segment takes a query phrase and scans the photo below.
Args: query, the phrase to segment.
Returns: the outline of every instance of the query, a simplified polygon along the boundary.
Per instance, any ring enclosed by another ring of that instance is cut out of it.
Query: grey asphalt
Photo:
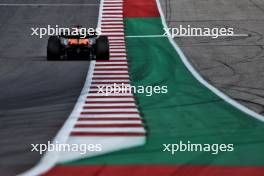
[[[48,25],[59,25],[62,27],[71,27],[75,25],[81,25],[84,27],[96,27],[97,23],[99,4],[99,0],[66,0],[62,1],[50,0],[35,1],[31,0],[2,0],[0,3],[0,9],[1,13],[0,18],[0,140],[0,175],[8,176],[17,174],[28,169],[38,162],[41,157],[37,152],[31,152],[31,143],[46,143],[54,137],[71,112],[80,93],[85,80],[89,65],[89,61],[66,61],[46,62],[46,53],[47,37],[40,39],[36,36],[31,36],[31,27],[44,27]],[[80,3],[93,4],[90,6],[19,6],[10,6],[2,5],[5,3],[75,3]]]
[[[264,45],[263,35],[264,33],[264,0],[160,0],[167,22],[170,27],[179,27],[180,24],[185,25],[190,25],[193,27],[231,27],[235,29],[235,33],[249,34],[249,37],[234,37],[213,39],[206,37],[174,38],[175,40],[193,65],[205,79],[225,93],[242,104],[259,113],[264,115]]]
[[[0,175],[15,175],[33,166],[41,157],[38,153],[30,152],[32,143],[45,143],[53,138],[71,112],[83,85],[90,62],[79,61],[47,62],[45,57],[46,51],[47,38],[41,39],[31,35],[30,27],[42,27],[49,25],[72,26],[78,24],[88,27],[96,27],[98,11],[98,0],[6,0],[1,0],[0,4],[0,134]],[[175,39],[187,57],[204,78],[231,97],[257,112],[264,114],[264,57],[263,48],[264,18],[264,2],[259,0],[160,0],[170,27],[176,27],[181,24],[186,25],[209,27],[234,27],[236,33],[243,33],[250,34],[249,37],[221,38],[216,39],[206,38],[179,38]],[[1,5],[7,3],[49,3],[53,4],[62,3],[81,3],[92,4],[87,6],[6,6]]]

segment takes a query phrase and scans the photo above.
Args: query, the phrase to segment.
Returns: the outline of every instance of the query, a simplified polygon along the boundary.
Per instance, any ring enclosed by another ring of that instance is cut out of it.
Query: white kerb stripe
[[[143,127],[138,127],[134,128],[136,127],[133,128],[129,127],[131,128],[125,127],[127,128],[75,128],[74,127],[73,132],[140,132],[144,133],[145,131]]]

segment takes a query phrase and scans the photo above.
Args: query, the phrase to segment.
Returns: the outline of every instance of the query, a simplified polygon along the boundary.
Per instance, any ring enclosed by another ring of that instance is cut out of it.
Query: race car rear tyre
[[[59,37],[55,36],[50,36],[48,40],[47,53],[47,60],[60,60],[61,50],[61,45]]]
[[[96,41],[95,48],[96,60],[109,60],[109,44],[108,37],[106,36],[100,36]]]

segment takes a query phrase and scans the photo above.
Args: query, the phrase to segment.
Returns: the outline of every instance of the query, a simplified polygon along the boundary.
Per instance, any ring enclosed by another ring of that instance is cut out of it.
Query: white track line
[[[105,71],[94,71],[95,74],[99,73],[102,74],[102,73],[106,74],[117,73],[124,74],[128,74],[128,71],[125,70],[121,71],[116,71],[109,70]]]
[[[107,61],[109,62],[100,62],[100,64],[110,65],[115,64],[127,64],[127,61],[121,62],[113,62],[115,63],[111,62]],[[98,65],[97,63],[96,65]],[[105,76],[107,76],[106,74]]]
[[[111,35],[109,36],[108,37],[110,42],[112,42],[116,40],[121,40],[125,41],[125,39],[124,35],[114,36],[116,35]]]
[[[126,60],[128,59],[120,58],[119,58],[114,57],[110,58],[110,60]],[[121,73],[121,72],[120,71],[120,73]]]
[[[108,65],[104,66],[96,66],[96,69],[101,68],[127,68],[128,70],[128,66],[115,66]]]
[[[116,10],[122,10],[123,7],[122,6],[116,7],[111,6],[113,7],[105,7],[104,5],[103,10],[107,10],[111,9]]]
[[[105,14],[109,14],[107,13],[116,14],[123,14],[123,11],[121,10],[113,10],[115,11],[109,10],[104,10],[103,14],[104,14],[103,16],[105,17]]]
[[[104,0],[104,3],[109,2],[118,2],[123,3],[123,0]]]
[[[109,42],[110,46],[124,46],[125,44],[125,40],[110,40]]]
[[[119,117],[124,118],[122,117],[131,118],[140,118],[140,115],[138,114],[82,114],[78,117],[83,118],[106,118]]]
[[[118,22],[114,21],[108,21],[106,22],[102,22],[102,25],[105,26],[107,24],[118,24],[123,25],[124,24],[122,20],[122,22],[116,21]]]
[[[110,49],[125,49],[125,48],[124,44],[123,46],[118,45],[120,46],[113,45],[115,46],[110,46]]]
[[[102,19],[102,21],[108,20],[111,21],[111,20],[118,21],[123,21],[123,18],[117,17],[114,18],[110,17],[105,17],[105,15]],[[123,27],[122,28],[123,30]]]
[[[104,2],[103,7],[108,6],[114,6],[112,7],[119,6],[123,6],[123,4],[121,3],[105,3]]]
[[[122,24],[115,25],[111,24],[103,24],[103,22],[101,26],[102,30],[104,27],[105,29],[107,28],[111,28],[114,29],[112,28],[124,29],[124,25]]]
[[[110,103],[100,104],[96,103],[98,104],[94,103],[92,104],[87,104],[84,106],[88,107],[101,106],[101,107],[106,106],[104,107],[113,106],[136,106],[135,103],[116,103],[114,104]]]
[[[111,18],[115,17],[119,18],[124,16],[121,14],[107,14],[109,15],[104,15],[104,17],[110,17]]]
[[[111,49],[110,47],[110,52],[115,52],[113,51],[118,52],[116,51],[121,52],[126,52],[126,49]]]
[[[122,29],[101,29],[102,34],[103,33],[112,32],[123,32],[124,35],[124,30]]]
[[[106,35],[111,36],[120,35],[118,36],[123,35],[125,34],[122,32],[102,32],[102,35]]]
[[[103,121],[78,121],[77,124],[140,124],[143,122],[139,120],[135,121],[137,120],[133,121],[126,120],[120,121],[121,120],[116,121],[118,120],[112,121],[114,120],[110,121],[112,120],[107,120]]]
[[[126,108],[128,109],[122,108],[117,108],[105,109],[101,109],[94,108],[90,109],[85,109],[81,112],[100,112],[104,113],[105,111],[105,113],[110,112],[116,112],[118,115],[118,112],[137,112],[139,111],[135,108]]]
[[[89,101],[134,101],[134,98],[89,98]]]
[[[126,128],[73,128],[75,129],[71,132],[145,132],[145,131],[142,127],[132,128],[124,127]]]

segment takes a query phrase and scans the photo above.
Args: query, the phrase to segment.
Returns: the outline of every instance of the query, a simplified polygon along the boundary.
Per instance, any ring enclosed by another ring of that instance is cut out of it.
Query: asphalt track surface
[[[264,30],[264,2],[261,0],[209,0],[211,1],[203,0],[161,0],[164,13],[166,17],[167,23],[170,27],[179,27],[180,24],[185,25],[190,25],[193,27],[233,27],[236,33],[250,34],[248,37],[234,37],[213,39],[206,37],[174,38],[183,51],[186,56],[198,71],[205,79],[225,93],[240,103],[261,114],[264,114],[264,65],[264,42],[263,38]]]
[[[30,143],[45,143],[53,138],[71,111],[80,92],[90,63],[81,61],[49,62],[45,61],[46,41],[48,40],[30,36],[30,27],[37,27],[49,24],[58,24],[64,26],[71,26],[75,24],[81,24],[91,28],[96,26],[99,0],[55,1],[51,0],[41,1],[5,1],[1,4],[8,3],[54,3],[81,3],[98,4],[84,7],[78,6],[16,6],[0,6],[1,11],[0,22],[0,108],[0,138],[0,171],[1,175],[15,175],[33,166],[39,160],[40,155],[30,151]],[[264,105],[263,74],[263,36],[264,4],[259,0],[213,0],[209,1],[181,0],[165,0],[161,1],[169,26],[173,27],[182,24],[190,24],[194,26],[222,26],[234,27],[237,33],[248,33],[250,37],[215,39],[201,38],[175,39],[181,48],[196,68],[208,81],[241,103],[262,114]]]
[[[85,27],[96,27],[99,5],[99,1],[95,0],[83,1],[85,0],[59,1],[50,0],[34,1],[22,0],[20,1],[1,1],[0,6],[1,15],[0,16],[0,93],[0,157],[0,172],[2,176],[15,175],[28,169],[38,162],[41,156],[35,152],[31,152],[31,143],[46,143],[54,137],[72,110],[75,103],[81,91],[87,72],[90,63],[86,61],[66,61],[46,62],[46,50],[47,38],[40,39],[35,36],[31,36],[31,27],[43,27],[49,24],[54,25],[58,24],[63,27],[70,27],[79,24]],[[39,6],[25,5],[2,5],[6,3],[26,4],[35,3],[47,4],[66,3],[72,3],[76,4],[81,3],[92,4],[84,6],[54,6],[43,5]]]

